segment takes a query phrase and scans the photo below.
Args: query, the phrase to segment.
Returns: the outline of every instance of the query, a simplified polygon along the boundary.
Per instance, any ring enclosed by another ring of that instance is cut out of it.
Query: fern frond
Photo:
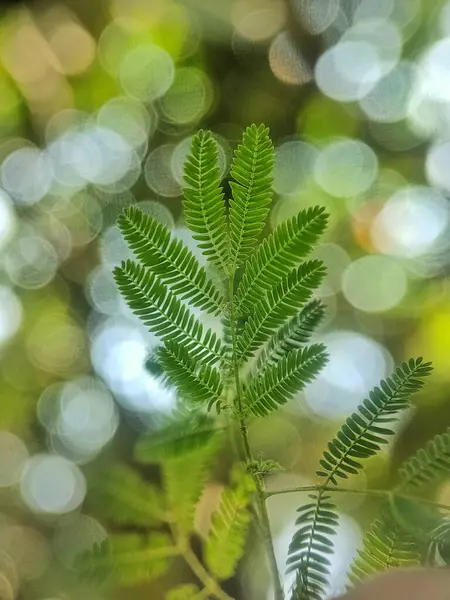
[[[268,343],[259,356],[257,361],[256,372],[262,369],[265,365],[277,363],[289,351],[300,348],[309,341],[316,328],[323,318],[324,314],[324,307],[321,301],[315,300],[307,305],[298,313],[283,325],[270,339]]]
[[[445,433],[439,434],[429,441],[424,447],[420,449],[400,467],[399,472],[401,479],[401,483],[399,487],[404,488],[408,486],[417,487],[441,477],[450,475],[450,427]]]
[[[237,471],[233,475],[232,487],[223,491],[219,508],[213,515],[212,520],[211,530],[205,546],[205,561],[211,573],[219,579],[228,579],[235,573],[237,565],[243,555],[248,529],[251,519],[251,514],[249,507],[251,495],[254,491],[253,479],[244,473]]]
[[[266,238],[261,243],[255,253],[251,255],[245,266],[244,272],[238,288],[237,297],[238,310],[241,314],[251,312],[253,305],[283,278],[288,271],[300,262],[311,250],[326,227],[328,216],[322,207],[315,206],[302,211],[297,215],[283,222]]]
[[[292,271],[274,288],[254,306],[253,312],[245,324],[242,333],[238,339],[237,348],[240,360],[244,360],[250,358],[288,318],[294,316],[310,298],[314,289],[318,287],[325,274],[325,269],[321,260],[312,260],[303,263]]]
[[[286,353],[277,364],[267,366],[260,375],[254,378],[244,393],[243,400],[244,407],[250,411],[256,416],[265,416],[287,402],[307,384],[312,381],[327,362],[326,347],[322,344],[316,344]]]
[[[324,595],[328,581],[330,561],[329,557],[333,552],[332,536],[336,534],[338,523],[338,518],[335,505],[329,501],[330,497],[322,491],[317,494],[310,494],[312,502],[301,507],[296,511],[300,514],[295,523],[301,528],[296,531],[289,546],[288,561],[287,559],[288,572],[297,571],[298,575],[292,594],[292,599],[303,598],[310,600],[320,600]]]
[[[220,436],[215,436],[206,443],[180,455],[166,460],[163,464],[163,478],[167,501],[171,516],[181,534],[193,531],[195,507],[205,484],[211,463],[219,448]]]
[[[377,573],[385,571],[391,568],[411,567],[420,565],[420,555],[413,537],[399,526],[389,508],[385,508],[380,518],[374,521],[369,531],[365,534],[362,549],[358,551],[358,556],[350,567],[349,578],[353,584],[360,582]]]
[[[348,479],[348,474],[357,474],[362,467],[360,460],[365,459],[377,453],[381,447],[394,432],[385,426],[396,421],[400,412],[410,406],[410,396],[421,389],[424,384],[423,379],[431,373],[431,363],[425,361],[420,357],[401,364],[392,375],[381,382],[379,387],[374,388],[363,402],[340,429],[335,438],[329,444],[320,461],[322,469],[317,471],[317,475],[326,479],[326,485],[330,482],[337,485],[337,477]]]
[[[98,509],[101,513],[102,517],[110,519],[118,525],[134,525],[147,527],[161,524],[165,519],[163,501],[160,491],[154,486],[144,481],[142,477],[133,469],[123,464],[116,464],[101,472],[93,483],[89,497],[91,506]]]
[[[169,379],[177,388],[180,394],[184,399],[194,403],[207,403],[208,411],[219,402],[222,394],[223,384],[219,371],[207,364],[199,365],[199,362],[192,358],[184,347],[176,342],[167,340],[164,346],[159,349],[159,361]]]
[[[229,259],[230,269],[232,273],[247,259],[264,227],[272,196],[272,172],[274,161],[274,151],[268,128],[263,125],[257,126],[253,124],[244,131],[241,143],[235,151],[231,169],[232,180],[230,184],[232,195],[230,202],[229,218],[230,224],[230,254]]]
[[[179,553],[179,549],[173,545],[171,538],[166,533],[153,532],[149,535],[129,534],[116,534],[111,537],[111,556],[105,560],[112,560],[113,575],[118,583],[126,585],[134,585],[159,578],[167,572],[170,566],[171,559]]]
[[[210,596],[206,595],[202,592],[199,589],[196,584],[183,584],[168,591],[165,597],[165,600],[204,600]]]
[[[182,241],[172,237],[169,230],[155,218],[132,205],[126,209],[118,219],[118,226],[129,246],[139,260],[154,273],[158,275],[159,279],[170,287],[171,291],[181,299],[187,301],[191,304],[212,314],[216,315],[221,312],[223,304],[223,298],[213,283],[208,277],[206,271]]]
[[[176,419],[171,419],[160,429],[144,435],[136,442],[134,449],[134,459],[143,464],[162,461],[176,457],[181,456],[185,453],[202,447],[208,443],[217,434],[218,430],[213,420],[206,415],[197,413],[197,412],[182,420]]]
[[[114,269],[114,275],[117,286],[130,307],[149,329],[164,341],[170,340],[181,343],[193,358],[200,360],[207,364],[220,360],[224,354],[220,341],[216,335],[209,330],[205,333],[202,325],[182,302],[176,298],[154,274],[143,266],[127,259],[121,266]]]
[[[186,160],[184,168],[184,177],[186,185],[183,189],[183,203],[185,220],[186,224],[193,233],[194,239],[198,241],[204,255],[214,264],[227,273],[228,253],[228,231],[225,208],[224,196],[220,183],[220,172],[218,164],[218,156],[217,145],[211,133],[207,131],[200,130],[192,139],[190,152]]]

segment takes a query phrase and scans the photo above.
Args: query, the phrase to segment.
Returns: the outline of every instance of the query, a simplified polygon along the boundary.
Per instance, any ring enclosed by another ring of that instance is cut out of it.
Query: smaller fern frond
[[[244,272],[238,288],[237,297],[238,309],[240,313],[251,312],[253,305],[283,278],[288,271],[300,262],[312,249],[326,227],[328,216],[322,207],[315,206],[302,211],[297,215],[283,222],[266,238],[262,242],[246,264]]]
[[[251,358],[255,353],[285,321],[289,317],[294,316],[310,298],[313,292],[320,284],[325,274],[325,270],[322,260],[312,260],[303,263],[297,268],[291,271],[283,280],[255,305],[252,314],[246,322],[238,339],[237,347],[240,360]]]
[[[229,259],[230,269],[232,273],[248,258],[265,224],[272,196],[272,173],[274,162],[274,151],[268,128],[263,125],[258,126],[254,124],[245,129],[241,142],[235,151],[231,167],[231,178],[230,185],[232,192],[229,211],[230,231],[230,254]]]
[[[205,546],[205,561],[211,573],[219,579],[228,579],[234,575],[238,563],[243,555],[248,529],[251,519],[251,513],[249,507],[251,496],[255,489],[253,479],[246,474],[236,470],[232,477],[232,486],[223,491],[219,508],[213,515],[212,520],[211,530]]]
[[[220,373],[210,365],[206,364],[199,366],[199,362],[192,358],[189,353],[182,345],[172,341],[166,341],[164,346],[159,349],[159,362],[164,370],[168,378],[177,388],[180,394],[184,399],[193,403],[207,403],[208,411],[219,402],[222,394],[223,386]]]
[[[420,449],[400,467],[399,472],[401,479],[400,488],[404,488],[408,486],[417,487],[450,474],[450,427],[446,432],[437,435],[429,441],[424,447]]]
[[[218,164],[218,157],[217,144],[212,135],[209,131],[200,130],[193,137],[190,150],[184,166],[184,177],[186,184],[183,190],[184,201],[183,199],[184,215],[186,224],[193,233],[194,239],[198,241],[204,255],[214,264],[226,272],[228,260],[228,228],[226,218],[224,195],[220,183],[220,172]]]
[[[157,430],[153,430],[139,438],[134,448],[134,459],[140,463],[146,464],[151,463],[158,462],[178,457],[193,450],[204,446],[211,441],[214,436],[218,434],[218,429],[213,420],[209,416],[195,411],[186,418],[180,419],[172,418],[167,421],[164,426]]]
[[[321,600],[325,592],[328,581],[330,562],[329,556],[334,552],[332,537],[336,534],[338,523],[338,518],[335,505],[329,501],[330,497],[322,492],[310,495],[312,502],[300,507],[297,511],[299,515],[295,523],[300,527],[295,533],[289,546],[288,558],[287,562],[288,572],[297,571],[297,579],[292,592],[292,599],[303,598],[310,600]]]
[[[386,571],[392,568],[403,568],[416,566],[420,565],[420,555],[413,537],[402,529],[396,521],[390,509],[386,507],[380,517],[374,521],[368,532],[364,536],[362,549],[358,550],[358,555],[350,567],[349,578],[352,584],[361,582],[377,573]]]
[[[114,269],[114,275],[117,286],[130,307],[149,329],[164,341],[170,340],[182,344],[192,357],[192,358],[202,360],[204,364],[213,363],[222,358],[224,352],[219,339],[211,330],[207,330],[205,334],[201,324],[181,301],[177,299],[159,279],[150,271],[143,266],[128,260]]]
[[[193,531],[194,525],[194,516],[195,508],[205,484],[211,464],[220,446],[221,437],[216,435],[195,448],[175,457],[165,460],[162,465],[163,480],[168,507],[172,521],[176,523],[178,531],[183,534]]]
[[[207,275],[206,271],[182,241],[172,237],[170,231],[154,217],[134,206],[126,208],[118,220],[118,226],[129,246],[139,260],[154,273],[158,275],[159,279],[168,286],[175,295],[191,304],[212,314],[216,315],[221,312],[223,304],[223,298]]]
[[[431,363],[425,361],[420,357],[402,363],[391,376],[381,381],[380,385],[372,390],[369,395],[339,430],[336,437],[330,442],[320,461],[321,469],[316,472],[318,476],[326,479],[326,486],[330,481],[337,486],[337,477],[346,479],[350,474],[357,474],[362,467],[360,460],[375,455],[387,441],[394,432],[386,426],[396,421],[400,412],[410,407],[410,396],[418,391],[424,386],[424,380],[432,371]]]
[[[256,367],[257,372],[266,365],[276,363],[289,351],[300,348],[310,340],[315,330],[322,320],[324,316],[324,307],[321,301],[315,300],[307,305],[298,313],[288,321],[270,338],[268,343],[259,356]]]
[[[98,509],[102,516],[111,520],[118,525],[134,525],[147,527],[161,524],[165,519],[163,501],[160,491],[154,486],[148,483],[133,469],[123,464],[116,464],[101,472],[92,485],[89,496],[90,504],[93,508]]]
[[[244,407],[256,416],[265,416],[290,400],[310,382],[314,379],[327,362],[326,347],[322,344],[313,344],[313,345],[286,353],[277,364],[267,366],[258,376],[253,379],[244,393],[243,400]]]

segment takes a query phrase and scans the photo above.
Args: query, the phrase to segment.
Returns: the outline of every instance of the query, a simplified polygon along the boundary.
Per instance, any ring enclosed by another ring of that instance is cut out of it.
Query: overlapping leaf
[[[417,487],[442,477],[450,475],[450,428],[444,433],[438,434],[404,463],[399,470],[401,481],[400,487],[403,488],[408,486]]]
[[[181,299],[186,300],[191,304],[213,314],[219,314],[223,304],[223,298],[207,275],[205,270],[181,240],[172,237],[168,229],[155,218],[136,207],[131,206],[118,218],[118,225],[130,248],[139,260],[154,273],[158,275],[159,279],[170,287],[171,291]]]

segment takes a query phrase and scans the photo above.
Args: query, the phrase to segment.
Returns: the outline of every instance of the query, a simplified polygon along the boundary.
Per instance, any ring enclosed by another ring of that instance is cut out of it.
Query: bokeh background
[[[133,317],[115,290],[110,270],[128,254],[114,224],[123,207],[135,203],[161,220],[188,244],[193,244],[181,216],[182,167],[192,133],[207,126],[217,135],[224,174],[243,127],[253,122],[268,124],[277,149],[271,227],[310,204],[325,204],[331,215],[329,230],[316,254],[326,262],[329,272],[320,294],[327,306],[327,317],[318,337],[327,344],[332,359],[318,380],[284,410],[250,428],[253,451],[279,461],[286,470],[268,481],[271,488],[311,483],[322,445],[373,386],[409,355],[423,355],[435,363],[435,376],[400,426],[392,456],[381,455],[351,485],[385,485],[398,462],[426,438],[450,425],[448,386],[450,378],[450,288],[447,276],[450,260],[450,2],[421,0],[62,0],[58,2],[2,3],[0,21],[0,595],[1,599],[52,600],[122,598],[162,598],[162,589],[154,584],[134,590],[103,590],[79,581],[74,571],[75,556],[108,534],[102,517],[85,510],[85,500],[98,465],[129,459],[132,441],[174,408],[175,395],[144,369],[145,358],[156,341]],[[344,584],[345,568],[361,538],[361,527],[370,517],[360,496],[339,497],[342,520],[333,572],[335,589]],[[275,496],[269,503],[279,560],[283,564],[301,496]],[[240,598],[265,598],[267,590],[256,550],[231,592]],[[450,487],[440,489],[441,502],[450,502]]]

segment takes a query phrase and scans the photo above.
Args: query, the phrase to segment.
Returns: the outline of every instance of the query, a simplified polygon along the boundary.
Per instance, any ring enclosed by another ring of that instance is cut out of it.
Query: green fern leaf
[[[187,225],[193,233],[194,239],[198,241],[204,255],[214,264],[226,272],[228,260],[228,231],[225,208],[224,196],[220,183],[220,171],[218,165],[218,158],[217,145],[211,133],[207,131],[200,130],[192,139],[191,148],[184,167],[184,177],[186,184],[183,190],[184,201],[183,202],[185,221]]]
[[[181,240],[173,239],[168,229],[155,218],[133,206],[126,209],[118,220],[118,225],[130,248],[141,262],[159,277],[161,281],[170,287],[171,291],[181,299],[187,301],[194,306],[216,315],[221,312],[223,304],[223,298],[207,275],[205,270]]]
[[[240,359],[244,360],[250,358],[288,318],[294,316],[310,298],[314,289],[318,287],[325,274],[325,269],[321,260],[312,260],[303,263],[297,268],[291,271],[283,280],[255,305],[253,312],[245,324],[242,333],[238,339],[237,348]]]
[[[204,593],[200,591],[198,587],[194,584],[183,584],[171,589],[166,595],[165,600],[204,600],[208,597]]]
[[[389,508],[385,508],[380,518],[374,521],[370,529],[364,536],[363,547],[359,552],[350,569],[349,578],[352,583],[358,583],[375,574],[393,568],[403,568],[416,566],[420,565],[420,557],[415,540],[411,535],[403,531],[396,521]]]
[[[232,486],[223,491],[219,508],[213,516],[211,530],[205,546],[205,561],[211,573],[219,579],[228,579],[234,575],[237,565],[243,554],[248,530],[251,519],[251,513],[249,508],[251,496],[255,489],[252,477],[236,470],[233,475]]]
[[[229,182],[232,190],[232,198],[230,202],[229,218],[230,222],[230,269],[232,273],[248,258],[264,226],[272,197],[272,172],[274,161],[274,152],[268,129],[263,125],[257,126],[253,124],[244,131],[242,142],[235,151],[231,169],[231,176],[234,181]]]
[[[402,481],[399,487],[404,488],[408,486],[417,487],[430,482],[441,477],[450,475],[450,427],[445,433],[436,435],[433,439],[428,442],[425,447],[420,449],[400,467],[399,472]]]
[[[333,545],[332,538],[336,533],[338,518],[335,505],[329,502],[330,497],[322,491],[317,494],[310,494],[312,502],[301,507],[296,511],[300,514],[295,523],[300,527],[295,533],[289,547],[287,564],[288,572],[297,571],[298,576],[292,594],[292,599],[303,598],[310,600],[320,600],[324,595],[328,581],[330,561],[329,556],[333,554]]]
[[[144,324],[164,341],[168,340],[181,343],[194,359],[202,360],[204,364],[215,362],[223,357],[223,349],[217,336],[209,330],[204,334],[203,326],[190,312],[188,308],[170,292],[150,270],[129,260],[113,270],[116,284],[130,307],[142,320]]]
[[[147,527],[157,525],[165,520],[165,516],[161,494],[156,487],[145,482],[135,470],[123,464],[117,464],[106,469],[99,474],[92,486],[90,496],[90,505],[102,512],[102,517],[110,519],[119,525],[135,525]]]
[[[269,365],[262,371],[260,375],[253,379],[244,394],[243,399],[244,407],[249,410],[256,416],[265,416],[287,402],[307,384],[312,381],[327,362],[327,354],[324,344],[315,344],[313,345],[286,353],[276,365]]]
[[[256,367],[256,372],[268,364],[275,364],[289,351],[300,348],[309,341],[316,328],[324,316],[324,305],[318,300],[314,300],[307,305],[298,313],[283,325],[270,339],[268,343],[259,356]]]
[[[385,426],[396,421],[399,413],[409,407],[411,395],[420,390],[424,384],[423,379],[431,373],[431,363],[425,362],[421,358],[411,359],[399,366],[391,376],[381,382],[379,387],[375,387],[363,402],[340,429],[336,437],[329,444],[320,462],[322,469],[317,471],[317,475],[326,479],[325,486],[330,482],[337,485],[337,477],[346,478],[362,469],[361,459],[365,459],[377,453],[381,447],[394,432]]]
[[[169,379],[177,388],[179,392],[184,399],[193,403],[207,403],[208,411],[221,400],[223,385],[219,371],[207,364],[199,365],[199,361],[197,361],[190,356],[188,351],[181,345],[172,341],[166,341],[164,347],[160,348],[159,353],[159,362],[163,368]]]
[[[300,262],[311,250],[325,229],[328,217],[323,208],[315,206],[302,211],[297,215],[288,220],[281,223],[260,245],[257,250],[249,259],[245,266],[244,272],[238,288],[237,296],[238,310],[242,313],[251,312],[253,305],[283,278],[288,271]]]
[[[101,545],[98,550],[84,555],[81,572],[102,572],[109,571],[117,583],[124,585],[134,585],[156,579],[165,574],[169,568],[172,558],[179,554],[179,549],[175,547],[167,534],[154,532],[148,535],[130,534],[118,534],[111,536],[109,542]]]
[[[172,519],[181,533],[188,533],[192,531],[194,526],[194,516],[195,508],[205,484],[212,461],[218,450],[220,442],[220,436],[215,436],[206,443],[179,456],[166,460],[163,464],[163,478],[167,501]]]
[[[190,451],[205,445],[216,435],[218,430],[213,420],[206,415],[200,414],[196,412],[183,419],[172,419],[167,422],[165,426],[158,430],[150,432],[139,439],[134,448],[134,459],[143,464],[162,461],[180,456]]]

